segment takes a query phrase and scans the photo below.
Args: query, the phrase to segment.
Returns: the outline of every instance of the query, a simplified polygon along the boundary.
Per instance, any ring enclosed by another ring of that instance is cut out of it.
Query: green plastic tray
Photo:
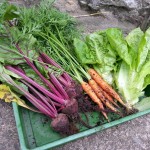
[[[66,143],[95,133],[111,127],[122,123],[133,119],[146,114],[150,113],[150,109],[142,112],[139,112],[135,114],[113,121],[109,123],[106,123],[100,126],[90,129],[86,129],[85,127],[77,126],[80,127],[80,132],[76,134],[66,137],[62,136],[59,134],[53,131],[50,127],[50,123],[48,119],[48,118],[43,115],[36,113],[34,113],[18,106],[16,103],[13,103],[14,115],[15,115],[16,123],[17,128],[20,141],[20,145],[22,150],[44,150],[52,148]],[[89,114],[90,118],[90,125],[95,124],[98,119],[99,121],[99,117],[97,113],[93,113],[91,114],[93,115]],[[84,119],[84,116],[81,117]]]
[[[110,123],[104,122],[102,123],[104,124],[91,129],[88,129],[78,124],[77,125],[80,130],[80,132],[76,134],[69,136],[66,137],[59,134],[53,131],[50,127],[50,119],[49,119],[45,116],[41,114],[35,113],[33,112],[18,106],[16,103],[13,103],[14,115],[15,115],[16,123],[17,128],[20,141],[21,150],[44,150],[52,148],[66,143],[95,133],[111,127],[122,123],[133,119],[146,114],[150,113],[150,109],[147,110],[142,112],[139,112],[135,114],[119,119],[119,117],[116,121],[117,116],[113,114],[108,114],[108,116],[111,121]],[[103,119],[99,117],[99,113],[93,112],[91,113],[87,113],[89,119],[89,123],[90,125],[94,125],[101,122],[98,122]],[[150,86],[148,86],[145,90],[145,94],[146,96],[150,96]],[[82,120],[86,119],[85,115],[81,114]]]

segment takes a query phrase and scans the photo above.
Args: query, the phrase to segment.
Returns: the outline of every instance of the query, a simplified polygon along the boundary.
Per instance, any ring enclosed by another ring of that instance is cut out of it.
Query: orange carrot
[[[117,103],[114,102],[112,97],[107,93],[99,86],[98,87],[99,89],[106,99],[119,108],[119,105],[118,107]],[[97,84],[95,81],[95,80],[93,81]]]
[[[91,79],[89,80],[89,84],[93,90],[96,94],[99,99],[110,109],[114,112],[118,112],[118,110],[111,104],[110,104],[108,100],[104,97],[103,92],[99,87],[97,83],[96,84],[95,80]]]
[[[102,89],[103,91],[104,97],[113,104],[119,108],[118,104],[114,101],[112,97]],[[100,88],[100,87],[99,86],[99,88]]]
[[[88,72],[91,76],[101,88],[114,98],[118,101],[124,106],[126,107],[126,105],[125,104],[117,93],[118,92],[114,91],[114,89],[102,79],[102,78],[95,70],[90,68],[88,71]]]
[[[100,109],[104,110],[104,109],[103,105],[101,101],[97,96],[93,90],[88,83],[87,83],[83,81],[81,84],[83,89],[89,96],[92,100],[93,101],[98,104],[98,105],[100,108]],[[108,120],[107,114],[103,111],[102,112],[103,114],[106,119]]]

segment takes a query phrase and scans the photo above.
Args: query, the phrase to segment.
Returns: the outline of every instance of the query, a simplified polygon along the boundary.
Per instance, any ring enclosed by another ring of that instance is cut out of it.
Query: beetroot
[[[66,105],[62,110],[62,112],[69,115],[78,113],[78,103],[76,99],[73,99],[69,101],[68,102]]]
[[[51,123],[51,127],[56,131],[61,133],[65,133],[64,132],[69,130],[69,120],[67,116],[67,115],[60,113],[62,114],[58,114],[58,116],[54,119],[53,119]]]
[[[69,98],[76,98],[76,90],[72,87],[70,87],[66,89],[67,95],[68,93]]]
[[[72,98],[76,98],[81,96],[83,94],[83,90],[80,84],[74,81],[72,81],[70,85],[66,87],[65,86],[65,91],[66,91],[70,99]]]
[[[76,93],[76,98],[82,97],[80,96],[83,95],[83,89],[81,85],[77,83],[76,83],[75,87]]]

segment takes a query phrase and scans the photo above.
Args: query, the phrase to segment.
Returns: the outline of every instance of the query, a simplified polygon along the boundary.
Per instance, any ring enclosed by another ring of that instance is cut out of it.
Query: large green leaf
[[[141,78],[137,78],[139,77],[139,73],[137,72],[124,62],[123,61],[120,67],[115,74],[115,82],[117,86],[117,88],[119,92],[122,96],[123,100],[130,106],[131,106],[138,102],[139,101],[139,97],[143,95],[143,91],[142,93],[143,88],[144,78],[140,79]]]
[[[143,66],[144,65],[148,62],[150,61],[150,56],[149,58],[150,54],[150,27],[145,33],[145,34],[139,46],[138,53],[137,68],[138,71],[141,70],[141,69]]]
[[[10,27],[12,28],[7,28],[11,31],[10,32],[8,36],[9,37],[0,37],[0,62],[6,65],[10,64],[11,65],[17,65],[25,62],[24,57],[25,56],[32,60],[36,59],[38,57],[38,53],[35,50],[37,43],[36,45],[37,40],[31,34],[27,34],[23,35],[16,27]],[[19,41],[19,46],[23,52],[25,54],[21,54],[18,50],[15,45],[15,43],[18,43]],[[7,29],[3,28],[3,31]]]
[[[143,36],[143,32],[138,28],[130,32],[128,36],[127,35],[126,40],[128,44],[128,48],[130,51],[130,53],[129,53],[132,59],[133,63],[132,62],[132,67],[128,65],[125,61],[122,62],[120,68],[116,71],[115,80],[119,91],[123,97],[127,104],[132,105],[136,104],[139,100],[139,97],[143,95],[144,94],[143,90],[146,86],[150,84],[150,75],[149,77],[150,71],[150,58],[149,60],[150,52],[149,54],[150,46],[150,32],[149,28]]]
[[[116,51],[120,58],[122,58],[127,64],[131,66],[132,62],[132,57],[129,53],[129,52],[128,46],[123,36],[123,34],[121,30],[116,28],[110,28],[106,30],[106,33],[111,46],[112,46],[112,48]]]
[[[79,60],[81,63],[82,64],[95,64],[97,63],[96,58],[96,56],[95,51],[91,51],[88,47],[86,43],[78,39],[74,39],[74,43],[76,55]]]
[[[142,39],[143,39],[144,34],[141,30],[140,28],[136,28],[133,30],[127,35],[126,40],[127,42],[130,55],[131,57],[132,55],[132,68],[136,68],[137,64],[138,54],[138,49]]]
[[[149,109],[150,109],[150,97],[146,97],[148,98],[143,98],[141,101],[134,105],[134,108],[138,109],[139,111],[143,111]]]
[[[150,74],[149,74],[144,78],[144,82],[143,89],[145,89],[150,83]]]
[[[90,48],[90,52],[92,51],[96,56],[96,60],[95,60],[98,64],[106,66],[105,65],[113,66],[113,64],[114,64],[116,60],[116,56],[113,50],[110,45],[106,36],[106,33],[104,32],[100,32],[102,33],[95,33],[91,34],[86,37],[86,42],[88,46],[89,50]]]
[[[112,84],[113,78],[111,72],[115,67],[114,65],[116,61],[116,55],[115,51],[111,48],[111,46],[109,42],[105,31],[101,32],[96,32],[91,34],[87,36],[85,42],[82,41],[78,39],[75,39],[74,46],[75,44],[75,50],[77,57],[81,63],[81,64],[85,65],[86,64],[92,64],[96,71],[100,73],[105,80],[110,84]]]

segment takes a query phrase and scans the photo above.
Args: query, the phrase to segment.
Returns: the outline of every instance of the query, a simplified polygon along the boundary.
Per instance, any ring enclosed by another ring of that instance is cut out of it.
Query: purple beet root
[[[69,98],[76,98],[76,90],[75,89],[71,87],[70,89],[70,87],[66,89],[67,95],[68,93]]]
[[[51,122],[51,126],[54,130],[58,132],[63,133],[66,131],[66,133],[69,129],[69,121],[68,117],[64,114],[58,114],[57,118],[56,118]]]
[[[80,96],[83,94],[83,90],[81,85],[77,83],[75,87],[76,93],[76,98],[82,97]]]
[[[69,86],[65,89],[67,93],[70,98],[75,98],[79,97],[83,94],[83,90],[80,84],[74,81],[72,82],[71,82],[70,86]]]
[[[62,113],[64,113],[69,115],[78,113],[78,103],[76,99],[72,99],[69,101],[68,102],[65,107],[65,108],[62,109]]]
[[[76,98],[76,94],[75,85],[75,81],[72,81],[70,85],[65,88],[67,89],[65,89],[70,99],[71,98]]]

